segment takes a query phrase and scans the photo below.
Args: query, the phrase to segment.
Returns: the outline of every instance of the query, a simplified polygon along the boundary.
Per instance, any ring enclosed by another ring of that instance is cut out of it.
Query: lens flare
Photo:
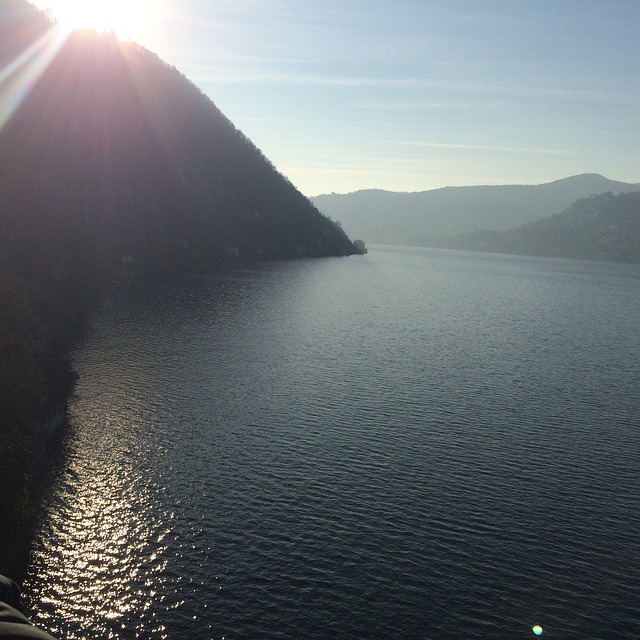
[[[57,54],[67,37],[68,32],[55,25],[38,40],[0,71],[0,129],[3,127],[25,98],[29,92]]]

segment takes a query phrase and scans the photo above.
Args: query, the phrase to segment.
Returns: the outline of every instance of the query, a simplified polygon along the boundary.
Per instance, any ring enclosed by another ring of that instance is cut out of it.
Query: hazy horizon
[[[540,183],[536,182],[520,183],[490,183],[474,184],[446,185],[425,189],[419,189],[411,191],[398,191],[391,189],[383,189],[376,187],[372,187],[361,189],[357,189],[351,192],[336,192],[317,194],[312,195],[311,199],[318,197],[329,195],[350,195],[362,191],[386,191],[392,193],[421,193],[427,191],[436,191],[444,189],[455,189],[469,187],[509,187],[532,186],[541,186],[574,178],[578,178],[584,176],[598,176],[607,180],[624,183],[634,187],[640,185],[640,181],[627,182],[592,172],[584,172],[586,173],[564,176],[559,178],[546,181]]]

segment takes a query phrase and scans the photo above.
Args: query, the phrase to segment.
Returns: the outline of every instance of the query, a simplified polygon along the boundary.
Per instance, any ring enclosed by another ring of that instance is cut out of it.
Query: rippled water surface
[[[541,624],[548,639],[640,638],[640,330],[640,267],[387,247],[376,247],[365,257],[275,263],[207,278],[113,290],[74,359],[80,376],[61,463],[37,540],[26,586],[38,622],[63,638],[318,638],[530,638],[532,625]]]

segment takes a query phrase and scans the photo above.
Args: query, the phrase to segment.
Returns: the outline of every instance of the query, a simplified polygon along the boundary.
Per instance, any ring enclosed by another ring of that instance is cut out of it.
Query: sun
[[[71,29],[84,28],[114,32],[120,39],[142,41],[150,24],[153,20],[154,6],[158,3],[153,0],[45,0],[41,5],[48,10],[60,24]]]

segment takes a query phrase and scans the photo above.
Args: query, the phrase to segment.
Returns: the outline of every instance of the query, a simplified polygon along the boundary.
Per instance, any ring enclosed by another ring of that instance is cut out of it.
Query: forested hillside
[[[352,254],[353,246],[344,233],[324,216],[269,163],[260,151],[186,78],[149,51],[131,43],[122,44],[112,34],[72,33],[0,133],[0,220],[3,230],[3,266],[41,275],[55,270],[64,276],[81,266],[116,275],[122,267],[122,256],[133,257],[127,267],[139,273],[205,269],[219,265],[231,254],[256,258]],[[23,31],[2,20],[3,67],[11,55],[25,46]],[[34,59],[15,72],[28,74]]]
[[[472,250],[539,256],[564,257],[625,262],[640,262],[640,192],[633,192],[616,195],[608,192],[578,200],[563,212],[543,218],[533,223],[504,231],[483,231],[460,235],[450,242],[449,247]]]

